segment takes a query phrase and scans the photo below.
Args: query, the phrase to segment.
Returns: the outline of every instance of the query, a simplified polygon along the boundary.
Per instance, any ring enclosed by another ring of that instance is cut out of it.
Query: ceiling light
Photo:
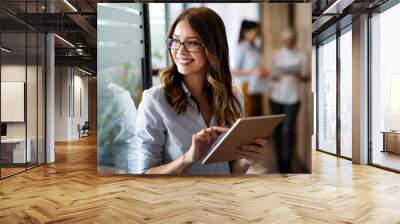
[[[92,74],[87,71],[82,69],[78,67],[78,71],[79,70],[84,73],[90,76],[92,76]]]
[[[1,51],[3,51],[7,53],[10,53],[12,51],[6,48],[2,47],[1,46]]]
[[[75,45],[74,45],[65,39],[60,36],[56,34],[53,35],[65,43],[73,48],[75,48]]]
[[[78,10],[69,2],[67,1],[69,0],[64,0],[64,1],[73,11],[78,12]]]
[[[324,11],[322,14],[342,14],[344,9],[354,2],[356,0],[337,0],[326,9]]]

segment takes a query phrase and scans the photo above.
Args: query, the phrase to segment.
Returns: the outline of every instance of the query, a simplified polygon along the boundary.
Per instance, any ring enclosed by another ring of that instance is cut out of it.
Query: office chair
[[[81,128],[79,124],[78,126],[79,134],[79,138],[82,137],[86,137],[90,134],[88,132],[90,128],[89,121],[85,121],[84,125]]]

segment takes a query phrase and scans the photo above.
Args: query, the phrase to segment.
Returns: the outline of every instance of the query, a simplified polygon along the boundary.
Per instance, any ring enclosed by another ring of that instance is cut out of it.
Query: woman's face
[[[283,39],[284,46],[285,46],[290,49],[294,48],[296,44],[296,38],[294,37],[289,38]]]
[[[199,74],[204,74],[206,66],[207,60],[205,55],[205,51],[201,44],[199,36],[196,33],[185,20],[181,20],[176,26],[173,34],[174,44],[179,47],[179,42],[187,42],[185,47],[182,43],[178,50],[171,49],[171,54],[179,72],[184,75]]]
[[[257,37],[258,37],[260,33],[260,29],[258,28],[255,28],[248,30],[244,32],[244,35],[245,39],[251,42],[254,42]]]

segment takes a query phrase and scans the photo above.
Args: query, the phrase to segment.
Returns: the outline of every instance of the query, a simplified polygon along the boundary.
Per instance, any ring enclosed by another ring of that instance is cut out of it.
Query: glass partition
[[[37,47],[38,37],[37,33],[29,31],[27,34],[27,74],[26,89],[27,93],[26,95],[27,127],[27,144],[28,156],[30,157],[27,162],[28,169],[37,165],[37,160],[38,156],[37,149],[38,149],[37,138],[38,106],[38,101],[37,103],[38,93],[37,83],[38,69],[37,65],[38,61],[38,51]]]
[[[400,170],[400,102],[398,97],[400,94],[400,64],[398,58],[398,54],[400,51],[400,45],[398,41],[400,37],[400,31],[396,28],[400,19],[400,3],[382,13],[374,15],[371,20],[372,38],[372,57],[371,90],[371,109],[370,114],[371,118],[372,156],[371,154],[373,164],[396,170]]]
[[[39,32],[38,37],[38,56],[37,73],[38,71],[37,78],[37,95],[38,93],[37,99],[38,103],[37,108],[37,131],[38,129],[37,138],[37,161],[39,165],[45,163],[46,154],[45,147],[45,126],[46,110],[45,106],[46,106],[45,102],[46,96],[45,97],[46,91],[46,83],[45,85],[46,79],[45,69],[46,61],[46,43],[45,34]]]
[[[0,77],[1,85],[1,103],[0,107],[1,115],[1,123],[2,135],[0,147],[0,179],[12,175],[34,167],[45,162],[45,67],[45,35],[34,28],[16,19],[10,14],[5,14],[0,11],[0,38],[1,54],[0,61],[1,73]],[[44,1],[39,1],[29,2],[25,1],[13,2],[1,2],[0,7],[4,7],[15,10],[18,16],[24,16],[24,13],[39,13],[43,12]]]
[[[317,91],[318,97],[317,101],[318,109],[318,131],[317,148],[320,150],[336,154],[336,134],[337,130],[336,125],[336,73],[336,36],[333,36],[319,46],[318,51],[318,78]]]
[[[350,158],[352,157],[352,38],[351,25],[347,30],[343,31],[346,32],[340,36],[340,101],[340,152],[342,156]]]
[[[149,19],[150,27],[151,49],[151,54],[153,74],[153,85],[157,85],[160,83],[159,76],[155,74],[157,74],[159,70],[167,66],[168,59],[168,53],[166,45],[167,34],[166,25],[166,11],[167,11],[166,7],[171,4],[157,3],[149,3]]]
[[[26,37],[26,32],[3,32],[1,35],[1,43],[2,49],[8,49],[1,52],[1,99],[1,122],[4,130],[2,134],[1,147],[2,169],[1,173],[3,178],[4,177],[26,170],[26,162],[31,162],[31,152],[28,144],[28,151],[26,141],[26,89],[26,79],[27,69],[26,62],[27,58]]]
[[[99,3],[97,9],[98,38],[97,42],[98,50],[98,65],[97,69],[98,73],[97,102],[98,139],[97,143],[98,147],[98,164],[97,168],[99,173],[127,173],[129,170],[128,160],[133,158],[127,154],[133,151],[135,123],[136,119],[136,109],[141,100],[141,96],[143,88],[143,71],[146,65],[144,59],[145,50],[144,29],[144,7],[142,3]]]

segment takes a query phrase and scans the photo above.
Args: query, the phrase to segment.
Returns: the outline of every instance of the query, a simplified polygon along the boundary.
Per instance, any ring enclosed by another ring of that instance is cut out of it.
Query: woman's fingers
[[[264,158],[264,154],[260,153],[256,153],[242,150],[238,150],[237,149],[236,154],[238,158],[242,158],[254,160],[262,160]]]
[[[215,131],[210,128],[207,128],[202,130],[196,134],[199,140],[205,141],[209,144],[210,144],[216,139],[218,135]]]
[[[207,133],[209,133],[212,137],[214,141],[218,136],[219,135],[215,132],[217,131],[212,130],[212,128],[208,128],[206,129],[205,129]]]
[[[213,141],[213,137],[211,133],[208,131],[206,130],[208,129],[203,129],[202,131],[202,135],[207,139],[207,143],[209,144]]]
[[[268,141],[266,139],[258,138],[256,140],[255,138],[255,143],[256,143],[261,146],[261,147],[266,148],[267,146]]]
[[[258,146],[259,145],[242,145],[241,149],[244,151],[247,151],[255,153],[264,153],[266,152],[266,148]]]
[[[218,134],[226,132],[230,129],[228,128],[218,126],[214,126],[210,128],[211,130],[216,132]]]
[[[218,135],[221,133],[228,131],[229,129],[227,128],[216,126],[213,127],[204,129],[197,133],[196,134],[198,139],[205,141],[209,144],[210,144],[217,139]]]
[[[266,150],[266,141],[261,139],[256,143],[259,145],[244,145],[236,151],[236,153],[239,158],[243,158],[255,160],[260,160],[264,158]],[[265,145],[265,147],[261,147],[260,145]]]
[[[196,139],[201,141],[209,143],[212,139],[212,136],[209,134],[204,130],[201,131],[195,134],[196,135]]]
[[[261,160],[264,159],[266,153],[267,147],[267,139],[258,138],[254,140],[254,144],[251,144],[243,145],[238,149],[236,151],[236,155],[238,159],[242,158],[248,161],[249,164],[253,164],[253,163]]]

